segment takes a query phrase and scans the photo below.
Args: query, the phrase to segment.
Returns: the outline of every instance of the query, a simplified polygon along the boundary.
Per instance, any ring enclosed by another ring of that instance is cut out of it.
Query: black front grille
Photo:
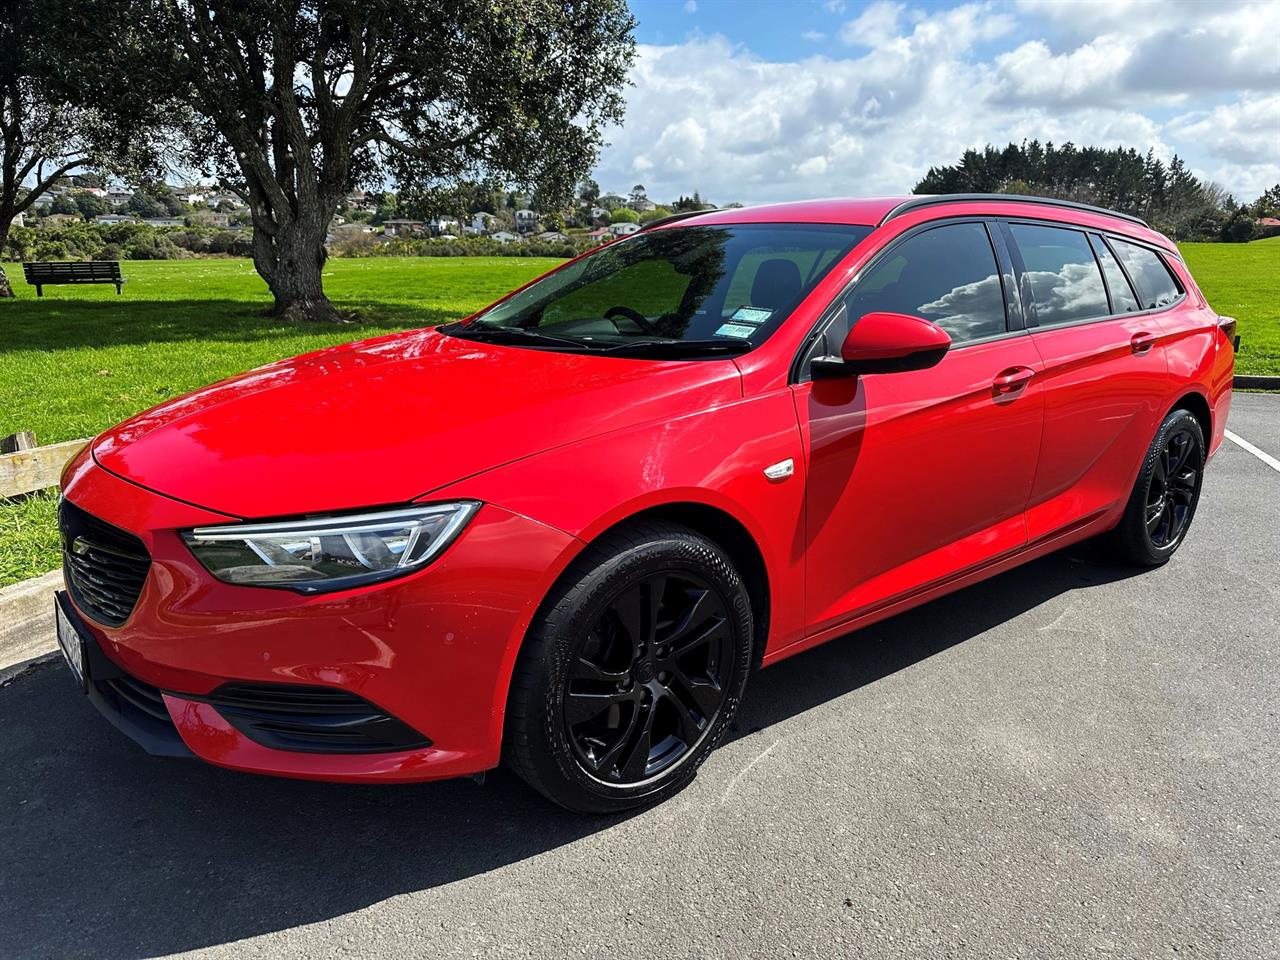
[[[107,626],[120,626],[128,619],[140,595],[151,561],[144,544],[136,537],[97,518],[64,499],[59,506],[59,525],[62,539],[64,574],[69,590],[83,614]]]
[[[370,753],[399,751],[430,746],[431,741],[403,722],[353,693],[335,688],[287,685],[239,683],[223,685],[207,697],[208,702],[245,736],[269,748],[298,752],[335,753]]]

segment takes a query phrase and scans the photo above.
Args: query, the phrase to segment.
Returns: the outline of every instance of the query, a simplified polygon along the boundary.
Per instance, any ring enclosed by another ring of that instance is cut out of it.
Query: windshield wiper
[[[446,331],[449,335],[466,339],[505,344],[522,344],[533,345],[544,344],[549,346],[570,347],[579,351],[592,349],[590,344],[580,340],[554,336],[519,327],[495,327],[473,324],[465,326],[454,324]]]
[[[602,353],[659,357],[681,357],[710,355],[735,355],[749,352],[752,348],[752,344],[746,340],[693,339],[689,340],[669,339],[639,339],[634,341],[617,344],[597,351]]]

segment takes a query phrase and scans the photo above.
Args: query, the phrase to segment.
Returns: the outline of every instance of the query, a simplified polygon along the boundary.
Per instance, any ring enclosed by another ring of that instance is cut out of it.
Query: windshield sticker
[[[715,335],[746,339],[751,337],[756,332],[753,326],[742,325],[731,323],[726,323],[721,326],[715,331]]]
[[[769,319],[772,314],[773,310],[745,306],[740,308],[734,313],[730,319],[735,323],[742,323],[756,325],[762,324]]]

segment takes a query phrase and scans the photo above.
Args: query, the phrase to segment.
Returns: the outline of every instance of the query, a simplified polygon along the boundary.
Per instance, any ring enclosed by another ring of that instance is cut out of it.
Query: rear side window
[[[1014,223],[1009,226],[1024,265],[1023,283],[1029,287],[1037,326],[1047,326],[1106,316],[1111,312],[1098,263],[1084,233],[1071,229]]]
[[[1153,250],[1125,241],[1109,239],[1110,244],[1133,280],[1143,308],[1152,309],[1165,306],[1173,302],[1180,296],[1181,292],[1164,261]]]
[[[1090,240],[1098,261],[1102,268],[1107,284],[1112,304],[1112,313],[1121,314],[1140,310],[1139,303],[1122,269],[1112,253],[1100,237],[1090,234]]]
[[[973,222],[943,225],[912,236],[893,249],[870,268],[845,301],[846,316],[853,322],[870,312],[894,312],[914,315],[935,322],[957,343],[1002,334],[1006,331],[1003,290],[993,249],[984,224]]]

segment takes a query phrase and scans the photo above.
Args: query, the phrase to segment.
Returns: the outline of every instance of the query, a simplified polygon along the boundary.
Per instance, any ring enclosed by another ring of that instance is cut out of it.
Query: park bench
[[[70,284],[92,284],[105,283],[114,284],[118,295],[125,280],[122,276],[119,261],[73,261],[69,262],[23,262],[25,282],[36,287],[38,297],[42,296],[42,286],[47,285]]]

